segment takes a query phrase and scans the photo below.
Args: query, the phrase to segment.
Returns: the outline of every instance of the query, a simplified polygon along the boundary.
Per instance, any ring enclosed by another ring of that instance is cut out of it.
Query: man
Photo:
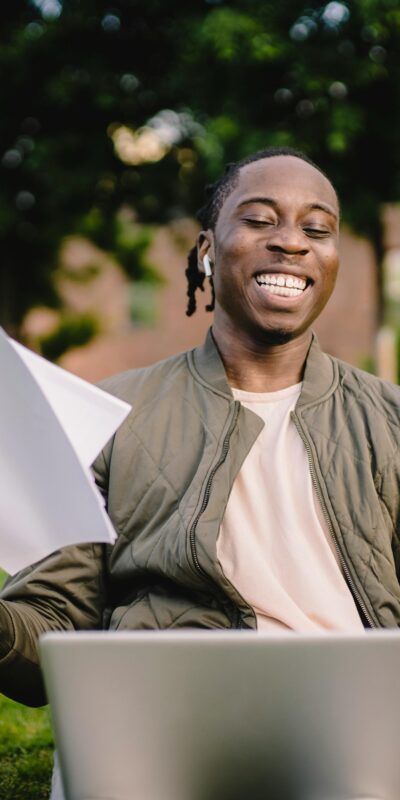
[[[4,590],[0,604],[0,689],[12,697],[33,705],[45,702],[36,649],[37,638],[43,631],[76,628],[144,629],[173,628],[240,628],[355,631],[368,626],[394,627],[400,624],[399,549],[399,456],[398,389],[322,353],[310,327],[333,292],[338,265],[339,208],[336,193],[326,176],[302,154],[285,149],[263,151],[230,168],[212,189],[209,201],[200,214],[203,229],[189,259],[189,313],[195,309],[195,288],[203,287],[205,271],[210,273],[215,297],[214,324],[203,346],[150,367],[110,379],[105,387],[132,404],[132,412],[95,464],[95,472],[119,538],[113,547],[87,546],[68,547],[14,577]]]

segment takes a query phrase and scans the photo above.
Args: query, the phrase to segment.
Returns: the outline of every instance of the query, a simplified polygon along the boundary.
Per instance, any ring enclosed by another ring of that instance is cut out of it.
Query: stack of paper
[[[0,566],[8,572],[13,573],[65,545],[89,542],[114,542],[115,533],[89,468],[94,459],[131,410],[129,405],[39,357],[12,340],[0,328],[0,361],[2,368],[2,389],[0,393]]]

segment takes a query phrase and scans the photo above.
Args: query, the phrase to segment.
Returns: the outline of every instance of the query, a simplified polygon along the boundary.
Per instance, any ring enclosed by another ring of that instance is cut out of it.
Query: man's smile
[[[260,273],[254,276],[254,280],[263,293],[288,298],[294,298],[301,297],[305,292],[308,286],[311,282],[304,276],[298,276],[291,274],[276,272],[278,273]]]

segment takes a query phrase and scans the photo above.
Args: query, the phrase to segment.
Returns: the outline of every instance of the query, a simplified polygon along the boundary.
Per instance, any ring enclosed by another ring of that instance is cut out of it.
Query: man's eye
[[[330,235],[330,231],[327,229],[312,227],[307,226],[303,228],[304,232],[309,236],[316,238],[323,238]]]
[[[264,225],[272,225],[274,224],[273,220],[259,217],[245,217],[244,221],[250,224],[263,226]]]

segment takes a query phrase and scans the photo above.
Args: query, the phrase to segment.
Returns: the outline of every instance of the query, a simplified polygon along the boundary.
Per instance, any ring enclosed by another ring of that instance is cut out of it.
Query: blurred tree
[[[283,0],[278,3],[261,3],[256,0],[178,0],[172,5],[161,0],[115,0],[113,7],[101,0],[15,0],[3,8],[0,59],[0,172],[0,323],[15,334],[25,311],[35,303],[56,303],[50,276],[56,263],[58,246],[63,236],[77,230],[91,236],[106,249],[117,250],[119,232],[117,210],[131,204],[144,222],[162,221],[180,213],[193,211],[202,201],[202,186],[219,173],[225,163],[269,144],[290,144],[303,149],[327,171],[340,191],[345,219],[380,246],[379,205],[400,198],[400,153],[397,143],[400,119],[400,11],[397,0],[355,0],[350,3]]]
[[[400,7],[397,0],[355,0],[351,2],[306,2],[295,0],[278,4],[240,0],[230,3],[211,3],[210,11],[195,23],[191,19],[182,27],[177,47],[182,64],[173,76],[176,94],[189,105],[205,127],[206,136],[197,143],[212,175],[221,170],[224,162],[246,155],[249,151],[269,145],[291,145],[304,150],[326,170],[337,187],[342,200],[344,216],[358,231],[370,237],[379,250],[381,241],[379,211],[381,203],[400,199],[400,151],[398,147],[400,124]]]
[[[51,275],[57,261],[57,250],[63,236],[74,231],[87,233],[104,247],[112,249],[121,234],[116,212],[124,204],[134,204],[141,218],[156,220],[163,216],[162,208],[172,201],[179,203],[180,189],[176,157],[167,155],[169,140],[161,151],[142,139],[136,156],[126,152],[135,145],[132,131],[141,129],[146,120],[168,104],[164,77],[174,58],[173,18],[167,4],[157,0],[136,3],[122,0],[114,10],[100,0],[34,0],[19,0],[5,7],[2,19],[0,58],[0,167],[1,173],[0,196],[0,324],[15,334],[26,310],[36,303],[56,304],[57,298],[52,288]],[[179,140],[183,145],[196,127],[187,113],[173,116],[161,123],[168,139]],[[185,9],[184,0],[174,3],[174,15]],[[168,156],[154,169],[151,164],[164,154]],[[123,141],[124,129],[129,141]]]

